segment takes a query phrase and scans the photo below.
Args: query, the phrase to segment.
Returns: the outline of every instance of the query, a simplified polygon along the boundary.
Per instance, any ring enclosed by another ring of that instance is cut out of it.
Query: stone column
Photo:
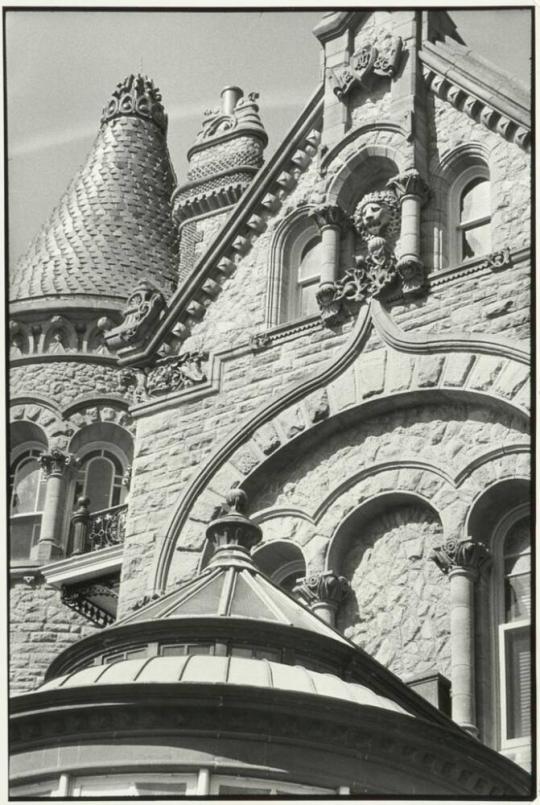
[[[421,235],[420,231],[421,215],[421,208],[428,198],[429,192],[427,185],[416,170],[409,169],[388,182],[388,187],[394,190],[400,201],[401,211],[400,254],[397,264],[397,270],[401,277],[403,290],[405,294],[418,292],[423,286],[425,282],[425,274],[423,262],[421,258]]]
[[[339,205],[326,204],[317,206],[310,214],[317,224],[321,234],[321,264],[320,283],[317,292],[317,300],[321,309],[321,314],[324,320],[331,325],[336,319],[339,311],[334,309],[332,302],[334,297],[335,285],[338,275],[339,267],[341,232],[348,218]]]
[[[433,550],[431,557],[450,581],[450,627],[452,702],[452,717],[460,726],[476,737],[478,733],[475,708],[475,622],[474,603],[475,583],[478,578],[481,567],[487,564],[490,558],[488,550],[482,543],[467,538],[462,540],[449,540],[444,545]]]
[[[53,448],[50,452],[41,455],[40,462],[47,479],[46,490],[39,542],[32,549],[31,558],[39,562],[44,562],[65,556],[62,543],[63,534],[61,532],[64,512],[65,492],[67,468],[74,463],[74,456],[64,453],[59,448]]]
[[[339,606],[350,592],[350,584],[346,578],[335,574],[331,571],[310,575],[299,580],[293,591],[311,608],[314,613],[330,626],[334,627]]]

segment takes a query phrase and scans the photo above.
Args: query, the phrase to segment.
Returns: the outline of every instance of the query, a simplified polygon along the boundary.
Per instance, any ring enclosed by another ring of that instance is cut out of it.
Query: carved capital
[[[348,223],[348,217],[339,205],[333,204],[320,204],[310,211],[309,215],[315,222],[321,232],[326,228],[331,227],[341,229]]]
[[[437,565],[442,572],[446,575],[452,571],[458,569],[466,570],[475,575],[484,567],[488,565],[491,560],[491,556],[487,548],[483,543],[475,541],[470,538],[460,540],[449,540],[440,547],[435,547],[429,556]]]
[[[345,577],[337,575],[331,571],[328,571],[311,575],[300,579],[293,591],[310,606],[322,603],[329,605],[337,609],[350,592],[350,585],[348,581]]]
[[[423,205],[429,198],[429,188],[427,184],[420,175],[418,171],[414,169],[410,169],[389,180],[387,184],[388,188],[393,190],[400,200],[408,196],[417,196]]]
[[[61,477],[67,467],[77,466],[80,461],[71,454],[65,453],[57,448],[53,448],[50,452],[41,454],[40,458],[40,462],[42,469],[47,477]]]

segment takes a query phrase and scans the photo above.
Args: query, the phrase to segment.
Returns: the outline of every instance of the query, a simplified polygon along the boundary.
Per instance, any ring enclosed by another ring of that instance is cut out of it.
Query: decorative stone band
[[[462,86],[458,73],[454,70],[448,70],[449,63],[434,52],[432,43],[424,43],[423,47],[419,54],[420,59],[423,63],[423,71],[426,82],[431,91],[490,130],[495,131],[504,138],[515,143],[525,150],[529,150],[531,139],[530,122],[526,122],[521,110],[516,103],[508,102],[507,109],[497,108],[480,97],[480,91],[477,95],[467,87]]]
[[[435,547],[431,553],[430,557],[445,575],[458,568],[469,571],[475,575],[484,567],[488,566],[491,560],[491,556],[485,545],[470,538],[460,540],[449,540],[440,547]]]
[[[114,119],[125,116],[138,117],[145,120],[149,120],[156,124],[164,134],[167,129],[167,117],[161,102],[162,98],[160,91],[154,86],[153,81],[144,76],[132,74],[117,85],[108,104],[104,109],[101,119],[101,124],[103,125]]]
[[[61,477],[67,467],[74,467],[78,466],[78,460],[74,455],[62,452],[59,448],[54,448],[48,453],[42,453],[39,460],[43,471],[47,477]]]
[[[345,577],[336,575],[332,570],[312,575],[300,579],[294,589],[294,593],[311,606],[321,603],[329,605],[337,609],[350,592],[350,586],[349,582]]]

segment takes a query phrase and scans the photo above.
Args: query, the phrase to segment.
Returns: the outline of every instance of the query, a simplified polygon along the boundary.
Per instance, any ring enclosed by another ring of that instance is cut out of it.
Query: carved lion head
[[[357,205],[354,215],[354,223],[359,234],[365,238],[376,236],[395,237],[399,234],[400,222],[399,202],[394,193],[389,190],[371,192],[365,195]]]

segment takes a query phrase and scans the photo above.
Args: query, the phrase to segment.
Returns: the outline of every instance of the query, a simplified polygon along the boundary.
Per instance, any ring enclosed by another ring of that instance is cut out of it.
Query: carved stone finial
[[[337,608],[350,593],[350,585],[348,580],[344,576],[339,576],[331,571],[326,571],[321,573],[310,575],[298,580],[298,582],[294,589],[294,593],[304,600],[308,605],[312,607],[318,604],[325,604],[337,609]]]
[[[125,116],[136,117],[153,121],[165,134],[167,127],[167,119],[162,102],[161,92],[154,86],[153,81],[144,76],[132,74],[119,83],[113,92],[110,101],[104,109],[101,120],[102,125],[114,119]]]
[[[47,477],[52,476],[56,476],[57,477],[62,475],[66,467],[76,465],[79,461],[71,454],[65,453],[58,448],[52,448],[49,453],[42,453],[39,459],[42,469]]]
[[[206,536],[216,549],[220,549],[220,556],[224,557],[227,550],[227,557],[236,548],[241,548],[248,551],[262,540],[262,532],[259,526],[250,519],[245,513],[248,501],[246,493],[240,489],[234,488],[227,494],[226,499],[228,513],[220,515],[210,523],[206,531]]]
[[[474,540],[469,537],[462,540],[448,540],[441,546],[435,547],[431,552],[430,557],[437,565],[442,572],[446,575],[459,568],[470,571],[474,575],[491,561],[491,556],[489,551],[483,543]]]

